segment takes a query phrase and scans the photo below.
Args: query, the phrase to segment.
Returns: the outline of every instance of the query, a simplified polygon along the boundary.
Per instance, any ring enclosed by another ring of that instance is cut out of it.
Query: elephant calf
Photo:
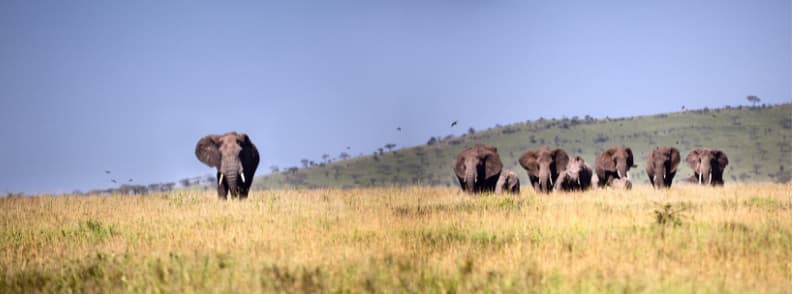
[[[496,185],[495,193],[502,193],[502,192],[518,194],[520,193],[520,183],[519,178],[516,173],[510,170],[503,170],[500,176]]]
[[[589,189],[592,185],[592,180],[593,172],[591,168],[579,155],[570,159],[565,170],[558,175],[554,189],[556,191],[584,191]]]

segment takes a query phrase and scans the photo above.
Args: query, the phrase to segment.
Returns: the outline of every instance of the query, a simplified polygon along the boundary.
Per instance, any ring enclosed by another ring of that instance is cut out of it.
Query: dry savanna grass
[[[470,196],[448,188],[394,188],[339,190],[291,190],[254,192],[247,201],[219,202],[212,193],[182,192],[146,196],[46,197],[21,197],[0,199],[0,292],[162,292],[481,292],[788,292],[792,287],[792,185],[754,184],[719,188],[678,186],[660,192],[643,185],[629,191],[605,190],[544,196],[525,190],[520,196]]]

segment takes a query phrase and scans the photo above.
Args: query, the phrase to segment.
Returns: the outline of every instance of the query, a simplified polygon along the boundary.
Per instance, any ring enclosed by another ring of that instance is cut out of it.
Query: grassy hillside
[[[526,190],[519,196],[470,197],[453,188],[382,188],[335,190],[285,190],[253,192],[247,201],[219,202],[213,192],[181,191],[137,197],[116,196],[0,197],[0,293],[118,293],[207,292],[212,293],[389,292],[398,293],[563,293],[624,292],[783,293],[792,289],[792,197],[789,184],[747,184],[716,188],[689,186],[657,191],[643,184],[630,191],[602,190],[545,197]]]
[[[288,187],[360,187],[417,185],[448,186],[457,185],[452,169],[453,158],[462,148],[481,142],[497,146],[505,167],[517,171],[524,184],[527,176],[516,160],[526,149],[544,146],[557,146],[563,148],[571,155],[580,155],[592,165],[597,154],[612,145],[625,145],[632,148],[636,156],[637,169],[631,173],[637,183],[649,183],[643,168],[645,157],[654,146],[667,145],[678,147],[683,157],[694,147],[720,148],[728,154],[730,161],[724,177],[727,183],[744,182],[790,182],[792,163],[792,103],[777,106],[758,108],[747,107],[689,111],[665,114],[615,119],[582,119],[576,118],[544,120],[514,124],[490,129],[459,137],[440,140],[433,144],[401,149],[375,156],[370,155],[313,167],[261,176],[254,183],[256,189],[268,189]],[[676,182],[693,174],[692,170],[684,164],[677,175]]]

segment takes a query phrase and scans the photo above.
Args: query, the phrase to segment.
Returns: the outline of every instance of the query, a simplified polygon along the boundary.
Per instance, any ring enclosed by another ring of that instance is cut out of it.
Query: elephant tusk
[[[713,184],[711,183],[712,177],[712,173],[710,173],[708,181],[708,185],[709,185]]]
[[[657,183],[657,175],[654,176],[654,182],[656,186]]]
[[[703,176],[700,172],[699,175],[699,185],[703,184],[702,183],[702,176]]]
[[[221,173],[221,174],[218,181],[218,186],[222,185],[222,183],[224,175]]]
[[[581,186],[582,188],[582,185],[580,180],[578,177],[577,182],[578,186]]]
[[[551,186],[555,185],[553,183],[553,181],[552,176],[549,176],[549,181]]]
[[[622,178],[622,176],[619,170],[617,170],[618,177],[621,178]]]
[[[244,172],[241,172],[240,174],[242,182],[243,183],[245,183],[246,182],[244,174]]]
[[[630,179],[630,174],[628,170],[626,173],[626,179],[630,180],[628,179]]]

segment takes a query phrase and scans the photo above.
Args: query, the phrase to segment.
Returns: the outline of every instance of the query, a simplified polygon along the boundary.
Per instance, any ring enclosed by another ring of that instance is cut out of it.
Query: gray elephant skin
[[[471,193],[494,192],[503,166],[496,147],[485,144],[478,144],[461,150],[455,159],[454,171],[462,190]]]
[[[701,185],[721,186],[724,184],[723,173],[729,162],[728,158],[724,152],[718,149],[698,148],[689,152],[685,160],[694,172],[691,182]]]
[[[555,191],[585,191],[592,187],[592,181],[593,171],[589,165],[579,156],[576,156],[570,159],[566,169],[560,173],[556,181],[556,184],[554,188]]]
[[[224,200],[227,199],[227,194],[230,192],[232,198],[238,197],[242,199],[247,198],[249,190],[255,175],[255,172],[259,163],[259,154],[257,149],[248,136],[243,133],[230,132],[222,135],[208,135],[199,140],[196,146],[195,155],[200,161],[209,166],[217,168],[217,189],[218,197]]]
[[[520,194],[520,183],[518,175],[514,171],[510,170],[503,170],[500,175],[497,183],[495,192],[500,193],[507,192],[505,193]]]
[[[595,161],[595,171],[599,180],[599,187],[610,186],[615,179],[630,179],[629,169],[636,167],[632,150],[630,148],[622,146],[615,146],[607,149],[598,156]]]
[[[673,179],[677,171],[678,166],[681,160],[679,151],[673,147],[655,147],[646,160],[646,170],[650,183],[656,188],[666,188],[671,187]]]
[[[544,147],[536,150],[526,150],[519,159],[520,165],[525,169],[529,177],[529,185],[533,186],[536,191],[544,193],[549,193],[553,190],[555,178],[566,169],[569,160],[569,156],[563,149]]]

